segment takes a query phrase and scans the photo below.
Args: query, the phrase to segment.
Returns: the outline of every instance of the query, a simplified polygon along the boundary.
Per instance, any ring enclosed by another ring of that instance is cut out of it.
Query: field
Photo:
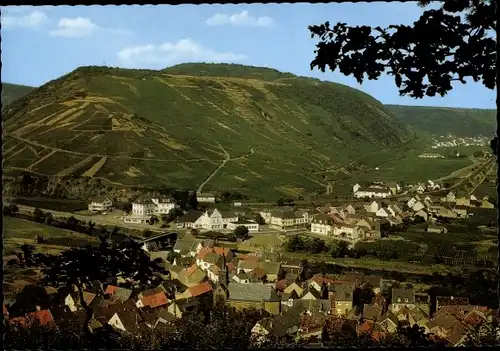
[[[52,253],[61,251],[68,247],[75,246],[83,246],[90,243],[97,243],[98,239],[87,235],[46,225],[40,223],[36,223],[20,219],[3,216],[3,231],[4,257],[12,256],[12,250],[17,250],[22,244],[27,243],[33,245],[44,252],[48,252]],[[46,240],[46,244],[34,244],[38,234]]]
[[[185,64],[162,71],[131,70],[100,67],[83,67],[41,87],[26,99],[22,98],[12,103],[4,118],[4,143],[4,167],[8,170],[27,170],[44,176],[62,175],[99,177],[120,185],[166,186],[195,189],[213,174],[203,190],[235,190],[258,199],[274,199],[280,196],[299,195],[325,188],[324,173],[328,170],[339,168],[359,158],[383,161],[395,157],[415,135],[402,123],[385,110],[384,106],[370,96],[346,86],[299,77],[269,69],[236,65],[211,65]],[[228,161],[218,172],[213,173],[224,161]]]

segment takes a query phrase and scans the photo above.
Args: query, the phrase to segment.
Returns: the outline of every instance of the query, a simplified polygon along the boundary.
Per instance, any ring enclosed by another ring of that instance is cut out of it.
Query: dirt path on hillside
[[[234,158],[231,158],[229,153],[225,150],[219,142],[216,142],[219,147],[223,152],[225,156],[225,158],[222,162],[220,166],[211,173],[203,182],[198,188],[196,192],[198,194],[202,192],[204,186],[216,175],[219,170],[223,168],[225,164],[229,161],[233,161],[245,158],[254,153],[254,148],[252,147],[248,153]]]

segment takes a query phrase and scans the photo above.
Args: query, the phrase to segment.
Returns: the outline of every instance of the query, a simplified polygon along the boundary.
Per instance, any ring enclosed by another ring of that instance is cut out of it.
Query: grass
[[[16,250],[24,243],[34,244],[38,234],[47,240],[47,245],[34,245],[37,249],[46,252],[59,252],[68,247],[85,245],[91,243],[97,243],[98,239],[87,235],[38,223],[28,221],[4,216],[3,223],[4,256],[10,255],[12,250]]]
[[[75,212],[87,209],[88,205],[86,201],[69,200],[65,200],[42,198],[15,198],[11,201],[17,204],[37,208],[42,208],[48,210],[67,212]]]
[[[176,66],[164,71],[114,69],[103,67],[83,67],[43,86],[28,98],[13,102],[4,119],[5,142],[15,145],[13,140],[32,142],[45,157],[48,150],[61,149],[35,165],[32,171],[45,175],[84,173],[93,166],[82,161],[92,156],[93,160],[108,157],[94,175],[122,185],[145,185],[196,188],[220,165],[226,152],[233,158],[246,154],[253,148],[255,152],[243,158],[228,162],[206,185],[206,190],[233,189],[255,198],[267,199],[324,189],[323,172],[328,167],[338,167],[362,156],[382,161],[396,157],[404,142],[414,137],[405,125],[391,116],[384,106],[370,96],[347,86],[300,77],[270,69],[231,65],[189,64]],[[9,151],[5,167],[29,168],[28,163],[39,161],[43,156],[31,155],[20,163]],[[370,155],[385,149],[378,155]]]

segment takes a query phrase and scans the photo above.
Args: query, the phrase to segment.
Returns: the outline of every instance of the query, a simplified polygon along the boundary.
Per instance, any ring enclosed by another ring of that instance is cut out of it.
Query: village
[[[152,260],[159,260],[167,273],[161,285],[138,289],[130,280],[112,276],[105,282],[97,282],[85,290],[83,298],[93,311],[90,327],[93,332],[106,325],[125,333],[137,333],[144,328],[154,329],[161,323],[167,324],[197,310],[198,306],[213,305],[217,300],[237,309],[255,308],[269,313],[251,329],[254,340],[265,340],[268,336],[297,339],[312,343],[321,343],[325,328],[334,324],[350,329],[359,335],[367,333],[378,339],[402,326],[415,324],[453,346],[463,345],[468,332],[482,323],[491,322],[496,312],[489,308],[470,304],[467,297],[439,296],[432,302],[429,295],[410,288],[397,288],[379,276],[353,272],[338,274],[316,274],[306,278],[302,260],[289,258],[273,248],[262,248],[253,252],[242,253],[213,239],[201,239],[200,234],[206,232],[235,233],[239,230],[238,242],[242,242],[247,234],[264,236],[275,233],[288,237],[299,234],[346,242],[351,248],[361,242],[374,242],[383,240],[381,226],[396,227],[416,220],[427,223],[426,232],[430,235],[443,235],[447,229],[439,224],[441,219],[466,219],[474,208],[495,209],[494,204],[486,198],[462,197],[451,191],[442,196],[427,195],[442,188],[442,184],[428,180],[428,183],[402,187],[395,183],[354,184],[352,200],[341,205],[329,203],[302,209],[296,206],[279,206],[269,209],[262,208],[250,213],[240,210],[245,206],[241,202],[231,203],[231,210],[219,207],[214,193],[197,193],[197,202],[210,205],[205,211],[191,210],[180,213],[165,232],[142,240],[142,248]],[[12,317],[10,321],[25,324],[31,317],[43,324],[54,323],[67,314],[85,315],[76,291],[56,301],[51,301],[24,316]],[[157,196],[132,202],[130,213],[117,218],[125,223],[149,225],[152,217],[172,213],[178,206],[173,199]],[[113,212],[114,202],[106,197],[89,201],[89,210],[101,213]],[[47,288],[49,296],[55,296],[58,290]],[[4,317],[9,318],[9,307],[4,304]],[[370,298],[360,300],[359,295],[363,290]]]

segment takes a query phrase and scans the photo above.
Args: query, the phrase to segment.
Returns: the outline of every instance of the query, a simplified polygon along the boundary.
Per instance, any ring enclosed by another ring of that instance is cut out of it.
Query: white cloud
[[[241,13],[237,13],[232,15],[220,13],[216,13],[215,15],[210,18],[206,20],[206,24],[210,26],[216,26],[229,25],[251,27],[269,27],[274,25],[274,20],[268,16],[254,17],[250,15],[248,11],[242,11]]]
[[[59,37],[75,38],[79,38],[88,37],[99,32],[99,34],[106,34],[118,36],[119,35],[127,35],[131,34],[130,32],[122,29],[110,28],[101,27],[88,18],[80,17],[74,18],[63,18],[58,22],[57,29],[48,33],[52,36]]]
[[[50,34],[51,36],[66,37],[77,38],[86,37],[92,35],[99,27],[97,24],[93,23],[90,19],[81,17],[77,17],[75,18],[64,18],[60,19],[57,25],[58,29],[51,31]]]
[[[23,11],[19,12],[9,10],[6,15],[1,16],[1,21],[2,27],[7,28],[33,28],[37,27],[41,25],[48,20],[47,16],[43,12],[39,11],[33,11],[26,15],[22,15]]]
[[[246,59],[245,55],[236,54],[231,52],[221,52],[202,46],[189,38],[185,38],[175,43],[165,43],[157,45],[152,44],[130,47],[124,49],[119,52],[118,56],[122,63],[129,66],[136,64],[153,64],[170,65],[185,62],[231,62],[240,61]]]

